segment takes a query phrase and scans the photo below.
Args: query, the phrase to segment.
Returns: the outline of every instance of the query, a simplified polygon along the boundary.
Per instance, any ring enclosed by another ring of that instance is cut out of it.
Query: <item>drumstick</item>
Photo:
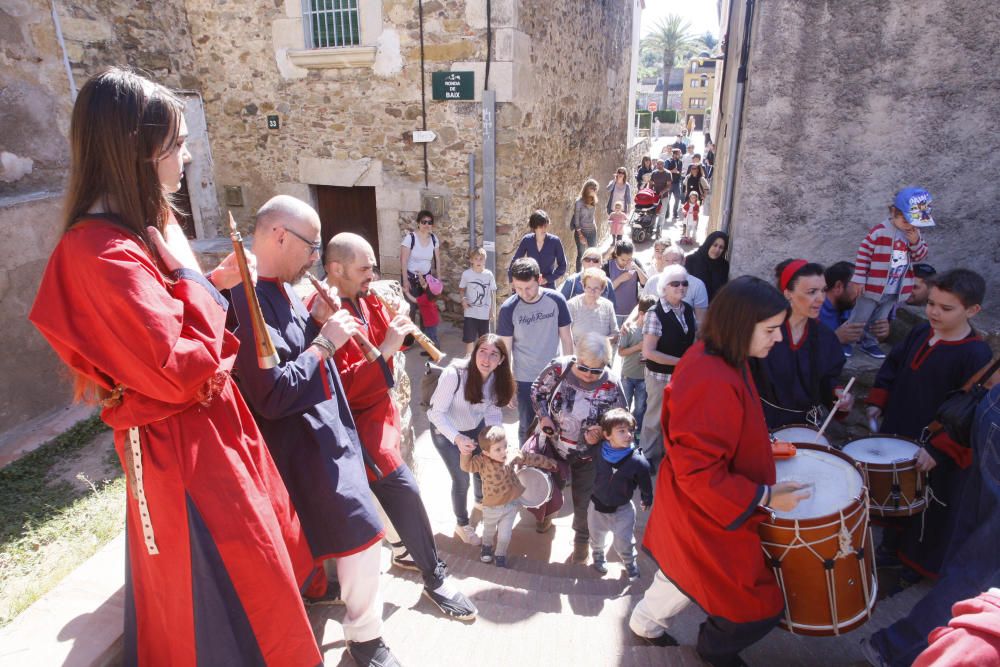
[[[818,443],[823,434],[833,417],[843,397],[847,395],[856,379],[855,377],[851,377],[847,385],[843,391],[840,398],[838,398],[823,424],[814,439],[814,443]]]

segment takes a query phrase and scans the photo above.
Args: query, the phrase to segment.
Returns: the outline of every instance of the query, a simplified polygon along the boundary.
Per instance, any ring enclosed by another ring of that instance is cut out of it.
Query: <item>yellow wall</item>
[[[682,109],[687,117],[704,116],[706,109],[711,108],[714,96],[716,70],[714,58],[696,58],[689,61],[685,69],[682,94]],[[701,82],[703,75],[708,86],[692,88],[691,81]],[[692,99],[703,99],[704,103],[698,107],[692,107]],[[699,64],[693,73],[691,70],[692,63]]]

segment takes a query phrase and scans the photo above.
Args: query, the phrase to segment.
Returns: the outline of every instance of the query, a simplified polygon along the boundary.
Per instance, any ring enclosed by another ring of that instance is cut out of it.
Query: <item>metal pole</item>
[[[483,246],[487,254],[487,266],[496,276],[496,214],[495,133],[496,92],[492,90],[484,90],[482,94],[483,114],[483,211],[484,239]]]
[[[477,247],[477,242],[475,192],[475,154],[470,152],[469,157],[469,166],[468,170],[469,176],[469,249],[471,250]]]

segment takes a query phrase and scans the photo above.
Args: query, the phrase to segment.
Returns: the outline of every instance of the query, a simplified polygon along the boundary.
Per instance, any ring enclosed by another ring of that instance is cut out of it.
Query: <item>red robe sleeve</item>
[[[162,403],[181,404],[197,398],[207,380],[219,371],[222,364],[225,329],[226,305],[220,294],[202,277],[194,272],[180,272],[176,284],[170,285],[138,241],[109,223],[84,223],[65,234],[49,261],[30,318],[68,366],[110,389],[116,383]]]
[[[726,382],[702,382],[673,383],[669,388],[668,400],[664,401],[663,428],[668,437],[670,463],[678,486],[688,497],[698,499],[700,508],[723,528],[730,530],[737,528],[751,516],[763,493],[762,485],[730,470],[741,436],[743,406],[741,397],[735,387]],[[719,419],[718,415],[734,415],[733,419]],[[705,409],[711,403],[712,410]]]
[[[352,410],[363,409],[375,404],[386,396],[393,385],[393,375],[392,362],[380,357],[372,364],[367,361],[360,347],[352,338],[337,350],[334,359],[342,381],[348,402]],[[372,344],[377,347],[384,341],[389,324],[389,319],[384,307],[373,294],[357,301],[357,310],[345,303],[345,307],[353,314]],[[358,308],[362,317],[358,317]]]

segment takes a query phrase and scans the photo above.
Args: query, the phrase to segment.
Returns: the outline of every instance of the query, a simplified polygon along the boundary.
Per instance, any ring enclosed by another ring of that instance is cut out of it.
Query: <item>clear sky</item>
[[[717,0],[645,0],[645,8],[642,13],[641,24],[641,31],[643,36],[653,29],[654,25],[669,14],[678,14],[684,17],[692,27],[692,32],[697,36],[709,30],[718,37],[719,33],[717,6]]]

